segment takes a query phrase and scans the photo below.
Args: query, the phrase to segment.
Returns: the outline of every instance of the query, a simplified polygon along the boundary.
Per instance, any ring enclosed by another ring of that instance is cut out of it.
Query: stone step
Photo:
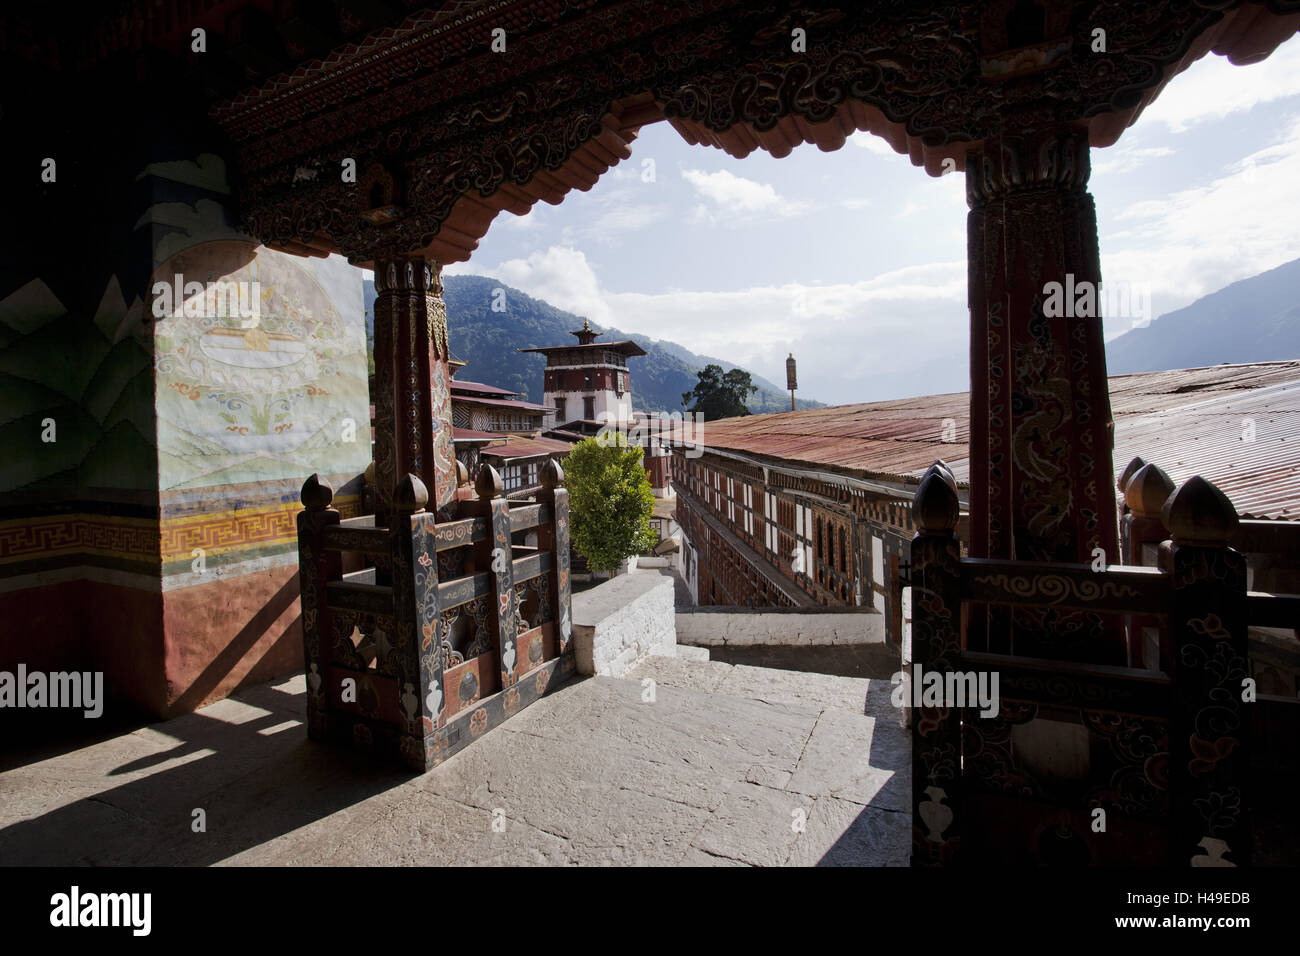
[[[698,725],[705,738],[721,735],[734,741],[738,750],[774,755],[757,761],[727,792],[683,860],[692,864],[885,865],[907,865],[910,851],[910,738],[889,698],[893,686],[886,680],[864,679],[674,658],[650,657],[634,668],[623,682],[640,685],[631,691],[646,700],[647,678],[654,681],[654,708],[643,708],[648,720],[665,709]],[[791,815],[789,823],[805,827],[778,848],[771,819],[779,811]],[[695,766],[701,757],[667,750],[663,762],[672,766],[675,756]],[[764,742],[774,736],[783,741],[782,746]]]
[[[658,684],[751,700],[757,700],[813,712],[833,710],[891,721],[902,730],[901,713],[889,700],[893,687],[889,680],[882,678],[859,678],[727,663],[719,661],[695,659],[683,651],[707,650],[677,645],[677,657],[648,657],[628,674],[628,679],[652,678]]]

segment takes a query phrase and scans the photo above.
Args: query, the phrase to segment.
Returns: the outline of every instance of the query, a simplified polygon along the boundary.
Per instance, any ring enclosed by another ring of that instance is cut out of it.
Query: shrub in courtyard
[[[643,449],[628,446],[625,436],[613,430],[577,443],[563,463],[570,502],[571,538],[574,546],[594,571],[612,572],[627,558],[651,547],[656,543],[656,536],[650,524],[654,505],[653,493],[642,462]]]

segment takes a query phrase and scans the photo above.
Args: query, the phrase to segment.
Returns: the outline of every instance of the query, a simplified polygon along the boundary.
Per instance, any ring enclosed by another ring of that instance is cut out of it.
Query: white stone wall
[[[543,404],[554,410],[556,398],[565,398],[566,404],[564,421],[572,421],[584,418],[585,398],[593,398],[593,416],[594,420],[625,422],[630,422],[632,415],[633,403],[631,390],[625,391],[620,398],[614,390],[600,389],[588,389],[572,391],[544,391]],[[563,424],[557,416],[557,425]]]
[[[673,581],[669,576],[648,573],[621,575],[592,589],[574,594],[572,600],[572,617],[577,669],[582,674],[621,677],[649,655],[676,656],[676,640]]]
[[[703,646],[812,645],[840,645],[883,644],[885,640],[884,616],[876,612],[839,613],[835,612],[786,613],[782,612],[732,613],[713,611],[683,611],[676,614],[677,641],[685,645]]]
[[[676,569],[679,577],[685,582],[692,604],[698,604],[698,579],[696,563],[696,552],[686,535],[682,533],[679,539],[680,546],[676,554]]]

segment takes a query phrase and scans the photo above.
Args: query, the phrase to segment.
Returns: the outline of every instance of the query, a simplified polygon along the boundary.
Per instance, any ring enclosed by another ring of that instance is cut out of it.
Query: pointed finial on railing
[[[549,459],[542,468],[541,480],[543,488],[547,490],[554,490],[562,486],[565,478],[563,468],[557,460]]]
[[[332,501],[333,495],[333,490],[331,486],[320,478],[319,474],[313,473],[303,484],[300,494],[300,499],[305,508],[310,511],[319,511],[328,508]]]
[[[469,475],[468,470],[463,462],[457,460],[456,465],[457,481],[457,487],[463,486],[469,483]]]
[[[935,471],[940,472],[955,495],[957,494],[957,484],[953,473],[949,465],[942,459],[938,459],[927,471]]]
[[[1240,524],[1236,509],[1226,495],[1212,483],[1199,476],[1194,476],[1182,485],[1165,503],[1162,516],[1165,526],[1170,532],[1175,545],[1188,545],[1208,547],[1225,547]]]
[[[1124,499],[1130,510],[1140,518],[1158,519],[1162,517],[1163,508],[1176,486],[1167,473],[1157,465],[1144,463],[1129,477],[1124,490]],[[1141,461],[1135,457],[1134,461]]]
[[[1117,480],[1117,487],[1121,494],[1125,493],[1128,484],[1130,480],[1147,462],[1139,456],[1135,456],[1124,469]]]
[[[931,466],[923,476],[914,497],[912,508],[913,521],[920,534],[935,534],[950,533],[956,528],[960,515],[959,501],[951,473],[942,468]]]
[[[503,496],[504,486],[500,474],[489,464],[481,463],[475,484],[475,489],[478,497],[481,501],[492,500]]]
[[[413,514],[423,510],[429,499],[427,487],[418,476],[408,473],[398,481],[394,491],[392,505],[395,512],[406,514]]]

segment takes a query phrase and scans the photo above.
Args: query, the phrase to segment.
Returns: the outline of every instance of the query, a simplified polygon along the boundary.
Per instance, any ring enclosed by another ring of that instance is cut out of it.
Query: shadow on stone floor
[[[710,659],[731,664],[859,678],[885,678],[897,671],[899,667],[898,649],[882,644],[862,644],[857,645],[801,646],[773,645],[741,646],[708,646]]]
[[[23,762],[8,761],[0,779],[0,801],[6,818],[26,817],[0,829],[0,865],[208,865],[293,831],[304,830],[300,844],[340,842],[373,819],[384,803],[369,803],[367,812],[352,820],[345,811],[408,782],[413,774],[388,767],[366,757],[307,741],[300,717],[305,695],[264,686],[196,713],[111,736],[68,750],[64,742],[45,745],[55,753],[29,753]],[[332,815],[329,828],[313,834],[312,824]],[[206,830],[195,833],[196,810],[201,810]]]
[[[893,773],[867,805],[861,809],[819,861],[816,866],[861,866],[863,860],[879,859],[882,847],[893,847],[891,865],[907,866],[910,860],[911,834],[910,809],[911,802],[910,731],[902,730],[897,734],[872,734],[869,765]],[[886,680],[872,680],[871,694],[888,696],[893,686]],[[877,711],[877,720],[898,719],[893,716],[883,716]]]

